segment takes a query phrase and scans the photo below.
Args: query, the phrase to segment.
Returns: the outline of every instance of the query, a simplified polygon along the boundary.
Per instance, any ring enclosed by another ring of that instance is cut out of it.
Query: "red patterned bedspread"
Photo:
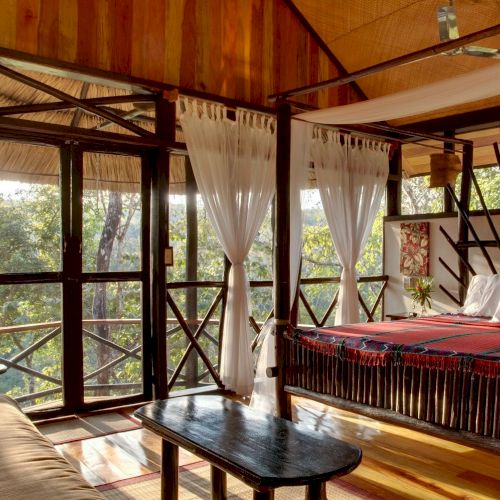
[[[500,377],[500,323],[493,323],[481,318],[452,314],[429,317],[387,322],[364,323],[330,327],[317,328],[308,330],[296,329],[288,333],[288,337],[313,350],[330,355],[337,356],[369,366],[384,365],[389,361],[410,366],[445,369],[464,369],[490,377]]]

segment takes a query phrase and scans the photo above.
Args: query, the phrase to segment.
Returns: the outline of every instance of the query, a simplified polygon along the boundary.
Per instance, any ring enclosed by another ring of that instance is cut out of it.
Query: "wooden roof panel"
[[[438,6],[446,4],[446,0],[398,1],[383,1],[355,0],[347,2],[336,0],[294,0],[295,4],[349,73],[440,43],[436,11]],[[469,72],[498,62],[491,59],[461,55],[453,56],[437,56],[388,70],[357,80],[359,86],[369,98],[390,94]],[[495,0],[463,0],[455,2],[459,32],[461,36],[498,24],[500,17],[500,0]],[[500,48],[500,36],[494,36],[473,45]],[[476,109],[466,105],[462,108],[445,110],[428,116],[439,116]],[[500,98],[483,104],[490,106],[500,103]],[[397,123],[417,121],[411,118]]]

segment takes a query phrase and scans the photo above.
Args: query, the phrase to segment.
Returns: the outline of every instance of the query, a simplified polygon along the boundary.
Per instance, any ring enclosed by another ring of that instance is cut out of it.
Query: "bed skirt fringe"
[[[285,384],[381,408],[389,409],[408,416],[447,427],[451,429],[468,431],[493,438],[500,438],[500,364],[486,360],[402,353],[398,356],[386,353],[379,353],[375,356],[359,351],[351,353],[340,346],[327,346],[334,348],[325,353],[315,349],[314,342],[309,346],[286,338],[286,368]]]

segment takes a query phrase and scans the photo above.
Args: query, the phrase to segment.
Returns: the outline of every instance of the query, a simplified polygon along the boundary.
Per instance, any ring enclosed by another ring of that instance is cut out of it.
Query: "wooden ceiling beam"
[[[438,55],[474,42],[486,38],[500,34],[500,23],[490,27],[461,37],[456,39],[441,43],[407,54],[385,61],[351,73],[347,75],[300,87],[270,95],[268,96],[268,100],[272,102],[285,99],[289,97],[306,94],[323,89],[335,87],[353,82],[360,78],[365,77],[378,72]]]
[[[155,135],[151,134],[147,137],[138,137],[129,135],[99,131],[72,127],[64,125],[42,123],[24,119],[0,117],[0,135],[7,137],[33,137],[48,138],[54,141],[63,141],[72,140],[80,142],[87,142],[95,144],[106,144],[112,147],[124,147],[128,146],[145,148],[170,147],[165,141],[158,139]]]
[[[424,132],[437,132],[447,130],[454,130],[456,134],[471,131],[498,126],[500,126],[500,106],[495,106],[490,108],[476,110],[446,117],[436,118],[410,124],[413,130]]]
[[[147,96],[152,97],[149,93],[156,93],[164,91],[177,90],[180,95],[216,102],[231,108],[242,108],[275,115],[275,109],[270,106],[260,105],[239,99],[229,98],[215,94],[184,87],[109,71],[38,55],[31,54],[12,49],[0,47],[0,64],[17,66],[24,70],[36,71],[61,77],[88,81],[95,84],[122,88],[138,94],[141,92]]]
[[[117,112],[118,115],[127,120],[141,121],[147,123],[151,123],[155,124],[156,122],[155,118],[147,116],[141,116],[145,112],[137,109],[133,109],[129,111],[121,111]],[[113,122],[108,121],[95,126],[91,129],[98,130],[103,130],[113,125]]]
[[[83,111],[81,108],[79,108],[75,111],[71,124],[72,127],[78,127],[80,122]],[[87,96],[88,91],[90,86],[89,82],[84,82],[81,89],[80,94],[80,100],[85,99]]]
[[[108,111],[96,107],[44,83],[4,66],[0,65],[0,73],[24,84],[48,94],[56,98],[69,103],[77,107],[113,122],[122,127],[142,137],[155,137],[153,134],[130,122]]]
[[[327,44],[313,27],[295,4],[293,0],[284,0],[284,2],[290,10],[295,16],[324,53],[325,53],[330,61],[337,69],[340,75],[344,76],[348,75],[348,72],[332,51]],[[355,91],[362,99],[367,100],[368,98],[364,92],[357,83],[354,81],[350,84]]]
[[[24,104],[12,106],[8,106],[0,107],[0,116],[23,114],[50,111],[56,111],[74,108],[76,105],[72,103],[60,101],[54,102],[35,104]],[[125,103],[142,102],[154,102],[156,99],[156,95],[134,94],[124,95],[95,98],[85,99],[79,99],[83,103],[95,106],[100,105],[105,105]]]

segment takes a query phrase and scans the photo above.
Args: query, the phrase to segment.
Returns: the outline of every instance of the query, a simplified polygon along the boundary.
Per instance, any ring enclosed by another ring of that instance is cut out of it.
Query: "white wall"
[[[442,265],[439,261],[440,256],[458,275],[458,257],[439,230],[441,225],[455,242],[458,236],[458,216],[433,219],[412,219],[411,222],[430,221],[430,275],[434,277],[434,292],[432,296],[432,313],[450,312],[456,310],[458,306],[449,299],[447,295],[438,288],[440,283],[458,299],[458,285],[456,281]],[[384,264],[385,274],[389,276],[388,286],[385,291],[385,314],[396,313],[410,311],[412,307],[410,293],[403,288],[403,278],[400,272],[400,221],[385,221],[384,226],[385,250]],[[470,262],[477,274],[492,274],[480,250],[475,248],[470,250]],[[475,229],[481,239],[494,240],[485,216],[473,216],[471,219]],[[500,249],[489,247],[488,251],[494,262],[497,272],[500,272]],[[496,229],[500,234],[500,215],[495,215],[493,219]],[[471,234],[468,239],[473,240]]]

